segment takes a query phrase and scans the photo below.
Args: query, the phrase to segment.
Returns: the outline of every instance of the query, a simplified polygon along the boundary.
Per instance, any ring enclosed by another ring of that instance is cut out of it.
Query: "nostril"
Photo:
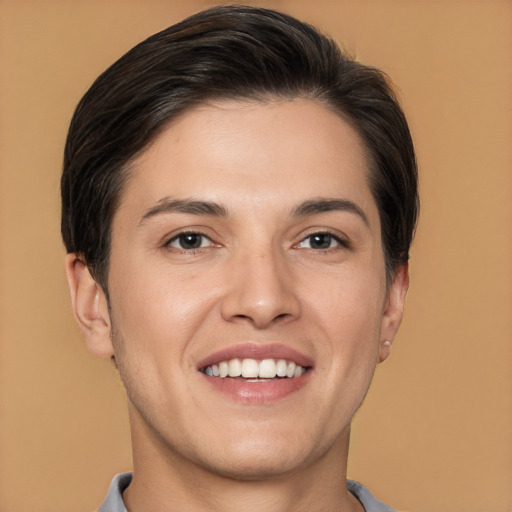
[[[221,302],[221,314],[226,321],[233,322],[248,322],[258,329],[263,329],[276,322],[281,323],[300,316],[300,303],[295,293],[293,280],[285,279],[287,274],[272,267],[259,268],[255,263],[249,272],[242,273],[236,272],[230,279],[228,288]]]
[[[262,311],[256,311],[251,314],[238,314],[231,317],[230,321],[238,321],[242,323],[246,322],[251,324],[255,327],[259,329],[266,328],[273,324],[282,323],[292,319],[294,315],[287,313],[280,313],[276,315],[269,311],[264,312]]]

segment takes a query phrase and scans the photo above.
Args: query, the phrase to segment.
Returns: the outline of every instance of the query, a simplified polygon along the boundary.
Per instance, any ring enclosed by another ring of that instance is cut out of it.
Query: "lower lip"
[[[248,381],[236,378],[223,378],[207,376],[206,374],[201,374],[207,381],[212,388],[228,396],[235,401],[261,404],[280,400],[297,392],[309,381],[312,371],[310,370],[299,377],[275,379],[264,381]]]

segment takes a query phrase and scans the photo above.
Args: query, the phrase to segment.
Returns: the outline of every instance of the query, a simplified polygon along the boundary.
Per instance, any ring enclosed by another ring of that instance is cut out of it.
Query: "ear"
[[[406,263],[397,268],[392,281],[389,287],[381,324],[379,358],[379,362],[384,361],[390,354],[392,343],[401,323],[403,315],[405,300],[409,284],[408,264]]]
[[[111,327],[107,299],[102,289],[93,278],[87,266],[74,252],[66,256],[66,274],[71,296],[73,313],[76,321],[86,341],[88,349],[95,355],[101,357],[111,357],[114,353],[111,337]]]

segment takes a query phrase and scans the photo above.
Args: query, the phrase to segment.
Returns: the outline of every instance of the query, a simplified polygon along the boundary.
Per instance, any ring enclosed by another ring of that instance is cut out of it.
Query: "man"
[[[62,183],[62,231],[68,254],[66,266],[75,317],[93,354],[114,359],[127,392],[135,472],[117,476],[100,511],[227,511],[231,510],[390,511],[360,484],[346,480],[350,424],[367,391],[376,365],[387,358],[401,320],[408,283],[407,259],[418,212],[416,163],[410,135],[402,112],[382,73],[346,58],[333,41],[291,17],[268,10],[238,6],[215,8],[198,14],[140,43],[100,76],[78,105],[68,133]]]

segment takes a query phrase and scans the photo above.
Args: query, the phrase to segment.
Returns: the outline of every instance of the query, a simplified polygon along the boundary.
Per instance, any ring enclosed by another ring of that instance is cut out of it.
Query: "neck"
[[[136,428],[132,421],[132,435],[134,463],[134,478],[122,497],[128,512],[182,510],[198,512],[238,512],[242,510],[249,512],[264,510],[268,512],[303,511],[342,512],[364,512],[361,503],[346,490],[346,470],[350,428],[317,460],[303,463],[300,467],[286,473],[246,477],[235,473],[228,475],[222,474],[188,459],[170,448],[160,439]]]

